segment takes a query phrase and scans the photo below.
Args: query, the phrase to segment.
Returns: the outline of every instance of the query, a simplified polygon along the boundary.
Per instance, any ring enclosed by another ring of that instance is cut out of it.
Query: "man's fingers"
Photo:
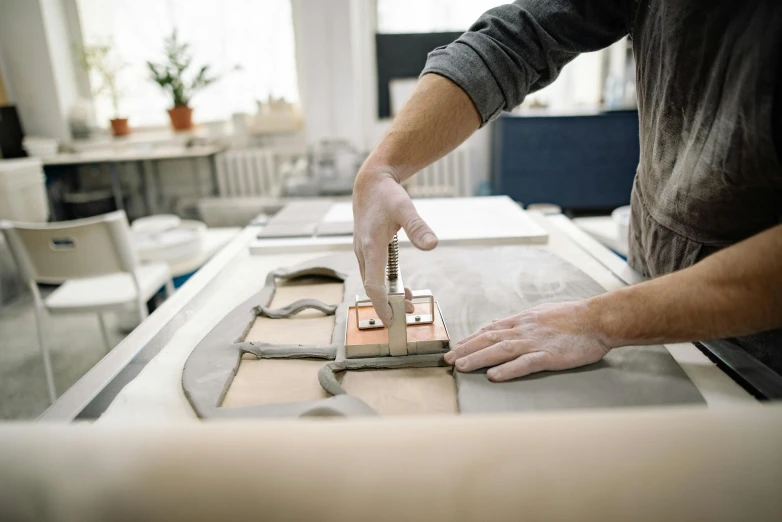
[[[534,351],[520,356],[515,359],[488,370],[487,375],[489,379],[494,382],[501,382],[521,377],[538,372],[548,370],[550,354],[546,352]]]
[[[484,326],[469,336],[456,343],[453,349],[458,349],[463,345],[484,334],[490,331],[503,330],[512,328],[513,324],[507,319],[496,320],[489,324]]]
[[[399,209],[399,220],[408,237],[413,245],[422,250],[431,250],[437,246],[438,240],[431,228],[422,219],[417,212],[411,200],[408,199]]]
[[[445,357],[445,361],[450,364],[454,363],[458,360],[462,358],[501,342],[512,338],[516,333],[509,329],[507,330],[493,330],[485,331],[466,342],[458,343],[454,349],[447,353]]]
[[[365,291],[368,297],[372,302],[374,308],[380,320],[386,325],[390,325],[393,315],[389,303],[385,283],[385,271],[387,260],[387,250],[383,244],[383,248],[371,247],[363,249],[364,265],[364,275],[363,279]]]
[[[364,285],[365,292],[371,301],[379,319],[386,325],[391,324],[393,314],[389,304],[385,284],[369,282]]]
[[[411,314],[415,312],[415,306],[411,301],[413,297],[412,292],[409,288],[405,288],[405,306],[407,314]]]
[[[360,273],[362,284],[365,280],[365,276],[364,261],[362,250],[360,246],[354,241],[354,252],[356,256],[359,266]]]
[[[533,349],[527,340],[504,340],[485,348],[477,351],[456,361],[455,366],[458,371],[463,372],[468,372],[487,367],[495,366],[515,359]]]

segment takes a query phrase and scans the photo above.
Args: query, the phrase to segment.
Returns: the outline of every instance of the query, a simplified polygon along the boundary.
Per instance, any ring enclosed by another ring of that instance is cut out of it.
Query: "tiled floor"
[[[25,294],[0,308],[0,419],[34,419],[49,406],[41,354],[37,340],[32,296]],[[61,394],[75,382],[106,354],[100,332],[97,316],[90,314],[49,316],[45,318],[45,338],[50,351],[57,393]],[[125,335],[116,328],[117,320],[112,316],[106,316],[106,322],[113,345],[118,344]]]

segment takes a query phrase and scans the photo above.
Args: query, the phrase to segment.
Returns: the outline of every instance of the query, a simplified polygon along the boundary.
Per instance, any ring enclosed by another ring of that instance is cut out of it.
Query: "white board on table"
[[[486,244],[498,245],[505,244],[540,244],[548,242],[548,233],[530,218],[520,206],[506,196],[491,196],[489,197],[424,199],[413,200],[418,212],[438,236],[440,245],[455,245],[464,246]],[[326,249],[333,251],[351,250],[352,246],[352,236],[334,236],[330,237],[258,239],[250,243],[250,253],[263,254],[285,252],[297,252]],[[340,202],[333,205],[323,218],[323,223],[348,223],[353,221],[351,202]],[[410,242],[403,230],[399,234],[399,241],[404,244]]]

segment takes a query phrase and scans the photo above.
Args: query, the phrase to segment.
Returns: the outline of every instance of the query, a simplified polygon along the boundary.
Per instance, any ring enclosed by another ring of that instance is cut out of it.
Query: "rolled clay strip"
[[[257,306],[253,308],[258,316],[264,316],[273,319],[285,319],[297,314],[304,310],[311,309],[315,309],[327,315],[335,315],[338,305],[329,305],[315,299],[301,299],[284,307],[276,309],[271,309],[265,306]]]
[[[378,414],[373,409],[362,400],[352,396],[346,395],[342,395],[319,401],[318,405],[299,413],[299,417],[341,417],[364,416],[373,416]]]
[[[427,355],[417,355],[393,357],[379,357],[359,359],[348,359],[327,363],[318,371],[318,380],[324,390],[334,396],[346,394],[335,374],[348,370],[394,369],[409,368],[418,368],[447,366],[444,360],[444,354],[429,354]]]
[[[273,345],[268,343],[250,342],[245,342],[238,345],[238,349],[243,353],[247,353],[252,354],[261,359],[290,358],[295,359],[305,358],[334,359],[337,352],[337,345],[318,346],[300,345]]]
[[[329,417],[373,416],[378,414],[372,408],[359,398],[348,395],[342,395],[323,399],[285,403],[280,403],[230,408],[215,408],[209,412],[209,419],[266,418]]]

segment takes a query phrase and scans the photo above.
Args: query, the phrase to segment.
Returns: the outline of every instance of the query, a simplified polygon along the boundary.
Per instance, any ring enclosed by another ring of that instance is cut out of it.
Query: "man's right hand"
[[[392,316],[385,285],[385,271],[388,253],[388,244],[402,227],[413,245],[422,250],[430,250],[436,247],[438,241],[434,233],[418,214],[401,182],[445,155],[461,143],[480,126],[481,117],[468,95],[452,81],[436,74],[426,74],[420,79],[416,88],[397,116],[386,134],[361,168],[356,178],[353,195],[354,231],[354,246],[366,294],[371,300],[379,318],[386,324],[391,324]],[[412,304],[408,299],[406,306],[407,313],[414,312]]]
[[[354,184],[353,201],[354,229],[354,248],[366,294],[371,300],[380,320],[385,324],[391,324],[392,316],[385,285],[385,273],[388,256],[388,245],[399,230],[404,229],[412,244],[422,250],[431,250],[437,246],[438,240],[434,233],[418,214],[410,198],[393,169],[384,167],[371,167],[364,165],[358,175]],[[407,301],[407,312],[412,313],[411,302]]]

